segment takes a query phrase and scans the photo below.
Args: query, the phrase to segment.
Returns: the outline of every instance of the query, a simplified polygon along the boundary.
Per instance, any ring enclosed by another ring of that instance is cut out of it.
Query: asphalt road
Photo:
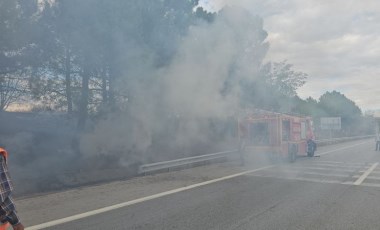
[[[97,214],[86,212],[75,220],[67,219],[60,224],[45,229],[197,229],[337,229],[380,229],[380,219],[380,152],[375,152],[373,141],[359,141],[321,148],[318,152],[322,156],[311,158],[299,158],[296,163],[277,163],[268,167],[267,162],[248,168],[244,168],[237,174],[217,180],[213,179],[183,190],[170,190],[171,192],[154,197],[148,196],[139,200],[121,205],[125,207],[112,207],[107,211]]]

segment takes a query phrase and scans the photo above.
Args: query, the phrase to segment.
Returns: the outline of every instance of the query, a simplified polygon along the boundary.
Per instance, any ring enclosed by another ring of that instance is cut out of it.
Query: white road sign
[[[321,117],[321,120],[320,125],[322,130],[340,130],[341,128],[341,117]]]

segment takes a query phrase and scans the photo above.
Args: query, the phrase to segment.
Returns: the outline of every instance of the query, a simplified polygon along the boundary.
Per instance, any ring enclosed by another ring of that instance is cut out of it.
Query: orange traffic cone
[[[0,225],[0,230],[6,230],[11,226],[7,221],[7,223]]]

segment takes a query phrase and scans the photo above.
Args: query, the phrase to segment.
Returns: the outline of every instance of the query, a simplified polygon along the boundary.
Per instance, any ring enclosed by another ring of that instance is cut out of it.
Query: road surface
[[[362,140],[336,145],[320,147],[317,153],[321,157],[307,158],[299,158],[296,163],[271,163],[258,157],[251,165],[241,167],[235,162],[200,167],[177,172],[172,172],[146,177],[137,178],[131,181],[112,183],[30,198],[17,201],[21,216],[30,229],[236,229],[380,229],[380,152],[375,152],[373,140]]]

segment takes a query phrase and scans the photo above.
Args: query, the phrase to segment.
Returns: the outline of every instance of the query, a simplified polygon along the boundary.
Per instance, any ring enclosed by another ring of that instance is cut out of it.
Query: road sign
[[[321,119],[320,126],[322,130],[341,130],[341,117],[321,117]]]

